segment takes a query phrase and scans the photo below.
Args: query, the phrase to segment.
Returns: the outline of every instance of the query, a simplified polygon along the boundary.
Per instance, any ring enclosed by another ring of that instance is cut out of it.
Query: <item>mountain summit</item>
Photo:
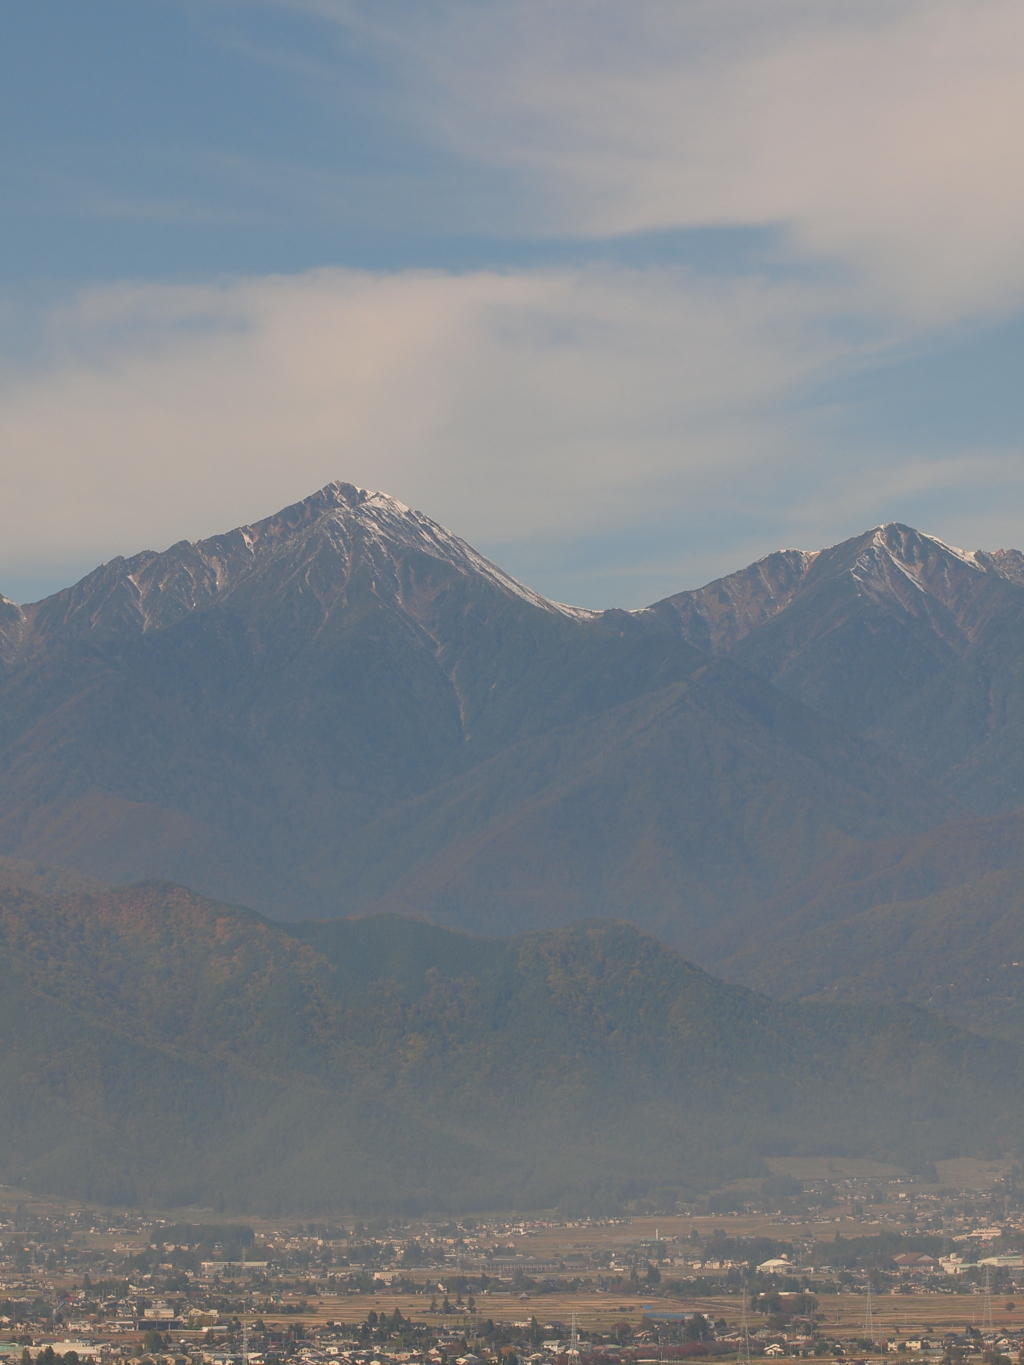
[[[951,818],[1024,800],[1024,744],[1013,705],[997,706],[993,687],[1012,693],[1024,610],[1024,558],[1015,551],[968,554],[894,523],[821,552],[782,551],[723,580],[637,611],[586,612],[559,605],[522,586],[444,527],[388,496],[337,481],[269,518],[206,540],[110,561],[71,588],[26,607],[0,600],[0,856],[57,865],[108,883],[160,877],[281,917],[396,911],[488,933],[550,928],[591,913],[629,917],[695,954],[742,931],[742,924],[834,863],[890,838],[920,839]]]
[[[994,622],[1024,603],[1024,556],[1018,550],[965,552],[899,523],[888,523],[830,548],[814,552],[783,550],[699,590],[675,594],[647,610],[661,622],[678,628],[696,646],[731,657],[843,725],[862,732],[884,723],[888,712],[983,643]]]
[[[127,559],[119,557],[101,566],[76,585],[21,609],[0,599],[0,629],[4,634],[7,656],[64,638],[148,632],[165,628],[202,609],[263,572],[277,578],[279,587],[289,575],[300,581],[300,590],[319,597],[324,614],[363,590],[405,607],[410,562],[432,560],[461,575],[478,577],[503,593],[550,611],[565,611],[517,582],[445,528],[384,493],[365,490],[343,482],[332,482],[311,496],[259,522],[197,542],[181,541],[162,553],[144,551]]]
[[[1024,555],[1020,551],[966,552],[899,523],[889,523],[821,551],[780,550],[737,572],[697,590],[676,594],[646,610],[663,614],[668,608],[677,613],[685,633],[694,643],[714,651],[730,650],[748,635],[813,594],[843,595],[897,614],[929,618],[938,632],[948,635],[952,648],[966,648],[977,623],[971,611],[994,578],[1024,586]]]

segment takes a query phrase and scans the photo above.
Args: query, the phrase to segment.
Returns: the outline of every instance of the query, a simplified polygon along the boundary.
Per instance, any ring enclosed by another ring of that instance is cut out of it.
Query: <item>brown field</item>
[[[739,1326],[742,1301],[736,1296],[646,1300],[584,1290],[578,1293],[533,1294],[525,1301],[513,1293],[476,1293],[477,1317],[498,1322],[526,1320],[534,1315],[541,1325],[553,1319],[567,1324],[574,1311],[582,1329],[608,1331],[614,1324],[626,1320],[635,1326],[643,1315],[643,1304],[648,1301],[660,1312],[698,1311]],[[921,1294],[874,1295],[872,1305],[876,1332],[884,1330],[891,1339],[982,1325],[983,1296],[979,1294]],[[308,1309],[300,1318],[306,1324],[331,1320],[352,1323],[361,1322],[371,1310],[393,1312],[397,1306],[405,1317],[435,1325],[456,1327],[470,1322],[469,1316],[458,1313],[447,1316],[430,1313],[428,1296],[384,1292],[373,1295],[322,1296],[308,1299]],[[852,1336],[863,1331],[866,1303],[864,1295],[829,1295],[820,1297],[819,1324],[829,1335]],[[1009,1313],[1005,1309],[1006,1298],[993,1298],[993,1323],[998,1329],[1019,1326],[1024,1316],[1024,1303]],[[263,1320],[287,1325],[297,1320],[292,1314],[278,1319],[269,1312]],[[751,1329],[762,1324],[758,1315],[748,1315]]]
[[[765,1236],[783,1240],[810,1238],[832,1240],[838,1230],[843,1236],[872,1235],[884,1229],[905,1226],[907,1208],[896,1205],[877,1206],[872,1217],[852,1217],[847,1206],[841,1204],[827,1216],[783,1220],[776,1215],[724,1213],[633,1218],[629,1224],[606,1227],[556,1227],[539,1229],[522,1237],[505,1239],[525,1255],[542,1259],[555,1254],[620,1248],[639,1241],[687,1237],[694,1227],[705,1237],[717,1228],[730,1236]]]

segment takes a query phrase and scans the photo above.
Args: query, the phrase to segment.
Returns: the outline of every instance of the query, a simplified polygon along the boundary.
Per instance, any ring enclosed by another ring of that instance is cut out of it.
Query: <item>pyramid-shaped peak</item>
[[[956,560],[977,573],[988,573],[991,569],[982,551],[964,550],[924,531],[920,531],[899,521],[887,521],[870,532],[871,544],[879,547],[903,566],[926,565],[930,562]]]
[[[384,492],[367,489],[336,479],[310,495],[260,520],[214,536],[196,543],[198,549],[214,549],[240,535],[251,550],[259,546],[269,548],[314,524],[326,516],[349,513],[370,518],[383,513],[396,517],[415,516],[405,504]]]
[[[217,553],[221,547],[236,547],[240,536],[254,561],[285,546],[291,539],[322,528],[323,537],[340,546],[355,537],[363,557],[370,556],[379,568],[413,550],[444,562],[461,573],[486,580],[506,593],[552,612],[572,616],[593,614],[552,602],[517,581],[447,528],[384,491],[365,489],[343,481],[333,481],[301,501],[257,523],[198,544],[195,548],[203,553]]]
[[[899,522],[888,522],[875,527],[871,533],[873,540],[884,544],[887,549],[905,554],[911,547],[916,552],[925,547],[934,547],[947,554],[976,569],[981,569],[976,553],[951,545],[935,535],[923,532]]]
[[[169,627],[195,610],[206,607],[244,583],[259,580],[268,598],[279,594],[284,583],[302,580],[324,600],[343,600],[354,575],[365,572],[377,596],[395,603],[401,598],[404,570],[410,556],[433,561],[464,579],[470,579],[549,612],[572,616],[580,613],[551,602],[519,583],[443,526],[386,493],[337,479],[264,519],[194,542],[182,540],[161,553],[146,550],[126,559],[119,556],[96,569],[77,584],[27,608],[29,626],[39,639],[98,632],[140,633]]]
[[[294,509],[307,508],[314,513],[332,509],[371,510],[383,508],[400,513],[409,513],[411,509],[395,497],[381,490],[371,490],[340,480],[334,480],[291,507],[275,515],[281,516]]]

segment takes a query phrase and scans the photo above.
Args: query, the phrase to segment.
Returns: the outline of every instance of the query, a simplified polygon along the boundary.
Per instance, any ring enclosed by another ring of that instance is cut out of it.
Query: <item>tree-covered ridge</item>
[[[391,916],[282,926],[167,884],[151,883],[92,894],[45,898],[9,888],[0,893],[3,1053],[0,1069],[2,1179],[92,1198],[137,1196],[181,1204],[197,1199],[242,1208],[549,1206],[559,1202],[606,1207],[649,1190],[680,1191],[741,1172],[757,1172],[763,1155],[828,1151],[875,1155],[910,1163],[963,1152],[988,1152],[1009,1140],[1022,1105],[1016,1050],[973,1036],[909,1006],[787,1005],[717,981],[627,923],[600,921],[518,938],[482,939]]]

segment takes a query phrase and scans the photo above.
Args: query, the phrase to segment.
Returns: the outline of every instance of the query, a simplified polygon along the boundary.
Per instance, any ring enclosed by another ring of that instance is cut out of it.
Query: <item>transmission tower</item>
[[[989,1333],[994,1332],[991,1285],[991,1266],[985,1266],[984,1306],[982,1332]]]
[[[870,1275],[868,1270],[867,1281],[867,1292],[864,1322],[864,1336],[873,1349],[875,1343],[872,1296],[872,1289]]]
[[[568,1365],[579,1365],[579,1357],[580,1359],[577,1316],[575,1311],[572,1312],[571,1333],[569,1347],[567,1354]]]

